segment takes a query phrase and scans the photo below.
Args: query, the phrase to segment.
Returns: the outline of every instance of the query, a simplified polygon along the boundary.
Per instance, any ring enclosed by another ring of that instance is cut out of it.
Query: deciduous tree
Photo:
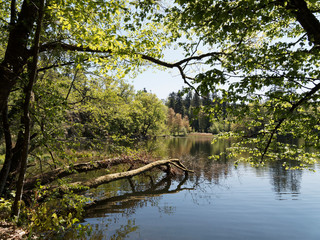
[[[35,116],[41,112],[49,113],[50,106],[46,111],[32,107],[33,114],[36,118],[30,119],[30,106],[33,101],[34,91],[38,90],[38,97],[49,89],[41,88],[41,79],[40,74],[54,68],[62,75],[70,75],[70,70],[81,69],[83,74],[87,69],[99,71],[99,75],[117,81],[141,64],[144,58],[159,58],[170,37],[161,20],[153,13],[159,9],[159,5],[150,5],[143,2],[122,0],[110,1],[86,1],[67,0],[63,1],[23,0],[12,0],[10,1],[0,1],[0,27],[2,33],[0,37],[0,97],[1,131],[5,138],[6,158],[0,174],[0,195],[5,191],[9,174],[26,167],[30,145],[34,143],[34,138],[41,129],[45,131],[42,116]],[[68,101],[59,101],[51,104],[53,108],[58,108]],[[86,93],[88,86],[84,85],[80,90],[85,98],[89,97]],[[65,89],[76,89],[76,84],[71,80],[71,85]],[[66,92],[65,98],[69,100],[70,92]],[[23,183],[23,169],[19,183]],[[41,100],[48,100],[51,98],[47,96]],[[41,118],[39,122],[34,121],[37,117]],[[15,207],[14,214],[19,213]],[[10,182],[15,178],[14,173]],[[58,91],[56,87],[53,91]]]
[[[203,59],[202,64],[206,64],[205,70],[193,76],[183,75],[184,79],[189,80],[202,95],[212,92],[229,104],[225,105],[227,113],[233,123],[241,122],[246,128],[258,130],[247,136],[241,131],[232,133],[232,137],[238,139],[238,143],[233,145],[234,153],[242,153],[245,149],[251,153],[249,160],[254,163],[261,164],[267,159],[292,159],[300,161],[302,166],[313,162],[317,154],[307,153],[303,150],[309,147],[319,148],[319,91],[320,87],[319,70],[319,45],[320,41],[319,2],[311,0],[292,0],[266,1],[242,0],[194,1],[176,0],[177,5],[170,10],[172,26],[184,31],[189,42],[184,44],[190,64]],[[278,140],[283,136],[293,138],[303,138],[305,143],[299,146]],[[201,54],[197,52],[201,45],[208,49],[207,53]],[[219,117],[224,118],[221,108],[216,108]],[[246,121],[249,114],[251,121]]]

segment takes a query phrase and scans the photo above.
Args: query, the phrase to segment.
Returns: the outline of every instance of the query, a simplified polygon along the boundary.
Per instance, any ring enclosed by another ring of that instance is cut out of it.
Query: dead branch
[[[89,162],[74,164],[73,166],[69,166],[55,169],[49,172],[37,175],[31,178],[26,179],[24,187],[25,190],[29,190],[34,188],[37,183],[44,185],[48,184],[56,180],[72,175],[72,174],[86,172],[101,169],[105,169],[122,164],[130,163],[131,164],[145,164],[149,163],[145,160],[138,159],[134,159],[122,157],[123,158],[116,158],[106,159],[99,161]]]
[[[183,170],[187,175],[188,172],[192,172],[194,171],[188,169],[183,166],[179,159],[170,159],[168,160],[159,160],[148,164],[144,166],[137,169],[132,170],[124,172],[109,174],[92,179],[87,181],[81,182],[75,182],[71,184],[71,187],[75,187],[76,188],[84,186],[86,187],[93,188],[97,187],[100,185],[112,182],[118,180],[126,178],[129,178],[143,173],[152,169],[156,167],[165,166],[168,164],[171,164]]]

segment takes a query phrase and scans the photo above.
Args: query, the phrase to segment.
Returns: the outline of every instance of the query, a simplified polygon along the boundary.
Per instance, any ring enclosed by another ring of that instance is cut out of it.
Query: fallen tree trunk
[[[76,188],[75,191],[77,191],[77,188],[80,187],[84,186],[90,188],[94,188],[99,186],[100,185],[108,183],[114,181],[126,178],[129,178],[143,173],[152,169],[156,167],[165,166],[169,167],[170,169],[170,165],[172,165],[182,170],[186,175],[190,172],[194,172],[185,167],[179,160],[180,159],[171,159],[167,160],[159,160],[148,164],[140,168],[124,172],[109,174],[102,176],[98,177],[94,179],[82,182],[75,182],[70,184],[70,186]],[[78,191],[82,191],[81,187]]]
[[[179,169],[184,172],[185,176],[187,176],[189,172],[194,172],[188,169],[177,159],[170,159],[168,160],[160,160],[149,163],[141,167],[136,169],[118,173],[109,174],[92,179],[87,181],[75,182],[66,185],[46,187],[48,193],[52,192],[49,190],[54,190],[61,196],[70,191],[71,189],[73,193],[79,193],[84,191],[90,188],[94,188],[107,183],[126,178],[130,178],[148,171],[154,168],[158,168],[163,171],[167,173],[167,175],[176,174],[171,167],[171,165]],[[50,172],[50,175],[47,175],[50,180],[51,181],[55,178],[62,177],[76,173],[71,171],[76,169],[80,172],[97,169],[102,169],[102,166],[108,166],[125,163],[146,163],[146,160],[139,160],[126,158],[120,159],[120,158],[116,160],[114,159],[109,159],[93,163],[89,163],[79,164],[69,168],[66,170],[60,169],[56,169],[56,171]],[[32,181],[29,181],[27,186],[32,189],[25,191],[24,199],[26,202],[30,202],[29,195],[33,192],[34,184],[38,177],[34,177]],[[37,202],[41,202],[49,196],[45,193]],[[48,182],[48,179],[42,179],[42,182]],[[53,176],[53,172],[57,174],[56,176]]]
[[[33,189],[37,184],[45,185],[50,183],[58,179],[66,177],[76,173],[80,173],[102,169],[108,169],[108,168],[122,164],[145,164],[150,163],[145,160],[141,159],[134,159],[127,157],[122,157],[116,158],[107,159],[99,161],[82,163],[74,164],[73,166],[69,166],[55,169],[49,172],[37,175],[33,177],[26,179],[25,182],[24,189],[29,190]]]

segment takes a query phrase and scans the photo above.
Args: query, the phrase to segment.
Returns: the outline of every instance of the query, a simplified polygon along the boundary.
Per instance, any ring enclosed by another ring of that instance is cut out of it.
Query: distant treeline
[[[182,118],[186,117],[189,119],[190,125],[193,131],[198,132],[205,132],[218,133],[222,131],[229,131],[231,126],[224,121],[225,117],[219,120],[215,118],[216,116],[211,110],[218,107],[221,111],[226,112],[226,103],[221,101],[219,97],[209,93],[205,96],[200,96],[197,94],[190,91],[183,95],[183,89],[182,91],[174,92],[170,93],[167,99],[166,104],[169,109],[173,109],[175,113],[181,114]]]

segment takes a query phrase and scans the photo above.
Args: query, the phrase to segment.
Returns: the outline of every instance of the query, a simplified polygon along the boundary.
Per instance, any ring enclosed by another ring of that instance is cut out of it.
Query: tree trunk
[[[30,190],[34,188],[37,183],[39,183],[42,185],[48,184],[58,179],[72,175],[72,174],[85,172],[102,169],[106,169],[122,164],[145,164],[150,163],[145,160],[133,159],[127,158],[119,158],[107,159],[99,161],[82,163],[74,164],[73,166],[69,166],[61,168],[54,169],[54,170],[46,173],[37,175],[31,178],[26,179],[24,186],[24,190]]]
[[[114,207],[121,207],[121,203],[119,206],[119,202],[124,201],[129,202],[133,205],[137,204],[143,199],[149,196],[153,197],[162,195],[167,194],[175,194],[185,190],[194,190],[194,188],[183,188],[182,185],[187,181],[188,177],[185,176],[174,189],[170,190],[172,184],[170,176],[166,176],[155,184],[152,184],[148,189],[141,191],[135,191],[118,196],[101,198],[102,199],[95,200],[85,205],[86,214],[90,216],[96,216],[104,212],[100,209],[111,205]]]
[[[33,85],[36,79],[37,73],[38,56],[42,22],[45,0],[41,0],[39,4],[38,16],[37,25],[34,42],[33,53],[33,57],[32,61],[30,65],[29,80],[25,93],[24,112],[24,141],[22,149],[21,162],[19,177],[16,186],[16,194],[14,202],[12,208],[12,214],[19,217],[20,206],[20,202],[22,198],[24,179],[27,166],[28,152],[30,137],[30,120],[29,111]]]
[[[2,112],[2,119],[4,134],[5,138],[6,152],[5,157],[5,161],[1,170],[0,175],[0,196],[3,195],[5,188],[12,161],[12,140],[11,136],[9,123],[8,118],[8,108],[7,103],[3,111]]]
[[[21,9],[18,18],[15,9],[16,2],[12,0],[11,7],[10,32],[9,33],[8,42],[3,61],[0,64],[0,113],[2,114],[6,111],[8,99],[11,91],[19,78],[27,62],[28,57],[30,56],[30,52],[27,47],[29,44],[29,37],[32,32],[34,23],[36,19],[39,0],[28,1],[24,0],[21,6]],[[12,141],[8,141],[9,137],[5,135],[6,153],[6,159],[1,171],[0,176],[1,185],[0,188],[0,195],[3,190],[7,181],[7,172],[9,166],[9,173],[19,165],[20,161],[20,154],[21,150],[19,140],[13,150],[12,148]],[[4,130],[6,134],[10,134],[10,131],[4,126]],[[2,116],[3,120],[7,116]]]
[[[34,23],[36,19],[37,15],[37,6],[39,6],[39,0],[35,0],[31,1],[26,0],[22,2],[21,11],[16,22],[15,16],[11,16],[11,23],[9,37],[4,59],[0,65],[0,112],[2,112],[5,107],[11,90],[15,84],[20,75],[23,71],[25,65],[30,54],[29,50],[27,49],[29,37],[32,32]],[[11,9],[12,14],[16,15],[14,9]]]
[[[297,20],[304,29],[306,32],[308,36],[310,42],[314,43],[316,47],[320,47],[320,23],[318,19],[317,18],[308,7],[308,6],[305,0],[291,0],[289,7],[293,6],[294,10],[292,11],[295,15]]]
[[[109,174],[102,176],[83,182],[75,182],[70,185],[76,188],[81,186],[85,186],[91,188],[97,187],[97,186],[125,178],[129,178],[143,173],[152,169],[156,167],[162,166],[166,166],[169,164],[171,164],[176,167],[182,170],[187,174],[189,172],[194,172],[192,171],[187,169],[179,160],[180,159],[171,159],[167,160],[159,160],[148,164],[144,166],[137,169],[131,170],[130,171],[111,174]]]

